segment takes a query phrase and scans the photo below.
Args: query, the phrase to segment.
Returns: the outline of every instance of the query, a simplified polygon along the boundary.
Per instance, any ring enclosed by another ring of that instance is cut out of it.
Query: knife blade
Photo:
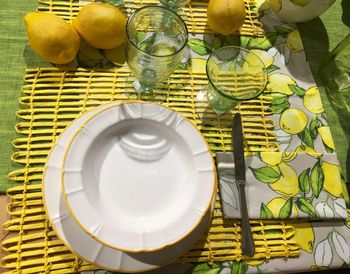
[[[254,242],[252,236],[247,207],[245,188],[246,183],[245,166],[244,150],[243,135],[241,113],[236,113],[233,118],[232,123],[232,136],[233,152],[235,168],[235,172],[237,187],[238,185],[241,216],[241,242],[242,254],[251,257],[253,256],[255,251]]]

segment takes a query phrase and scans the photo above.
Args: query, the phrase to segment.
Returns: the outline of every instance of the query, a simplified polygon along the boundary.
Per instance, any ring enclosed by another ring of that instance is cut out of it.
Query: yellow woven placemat
[[[209,0],[192,0],[184,9],[185,14],[184,18],[189,32],[194,34],[197,33],[212,33],[207,24],[207,8]],[[95,1],[81,1],[69,0],[63,1],[43,0],[39,0],[38,3],[37,11],[54,13],[66,20],[70,21],[75,18],[81,7],[88,2],[97,2]],[[236,34],[250,36],[260,36],[264,34],[263,25],[258,19],[259,18],[259,14],[255,5],[255,0],[245,0],[246,14],[245,22],[241,28]],[[127,15],[129,15],[138,8],[145,5],[155,4],[159,4],[159,1],[155,0],[124,0],[125,4],[123,8]]]
[[[120,68],[93,70],[81,69],[62,71],[55,68],[27,69],[20,99],[21,108],[16,114],[21,121],[15,127],[20,136],[12,142],[16,150],[11,159],[22,166],[9,174],[11,180],[18,182],[20,186],[9,189],[7,194],[11,199],[8,209],[11,219],[4,224],[4,229],[12,232],[12,236],[2,242],[2,248],[10,253],[1,260],[1,265],[11,273],[38,273],[50,271],[54,273],[67,273],[94,269],[95,267],[79,259],[57,238],[46,216],[43,205],[41,184],[43,168],[49,151],[61,132],[81,113],[111,100],[135,99],[137,96],[132,87],[132,78],[128,69]],[[213,218],[207,232],[203,234],[194,247],[178,261],[183,262],[220,262],[230,260],[259,260],[277,257],[290,257],[299,255],[299,248],[293,239],[295,229],[282,221],[251,221],[256,248],[256,252],[253,259],[242,257],[240,246],[240,225],[238,221],[228,221],[223,219],[218,194]],[[196,100],[197,96],[207,83],[205,75],[188,71],[177,71],[155,91],[159,96],[149,101],[160,102],[177,111],[192,121],[199,128],[206,138],[213,152],[231,150],[231,132],[230,128],[231,114],[218,117],[211,109],[206,107],[206,102]],[[238,109],[242,113],[244,130],[247,140],[245,149],[252,152],[259,151],[277,151],[278,147],[273,129],[273,121],[267,117],[271,114],[271,98],[267,93],[256,99],[242,104]]]

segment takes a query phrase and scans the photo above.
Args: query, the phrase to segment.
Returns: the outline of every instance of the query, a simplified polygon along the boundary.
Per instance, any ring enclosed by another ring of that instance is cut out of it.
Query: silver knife
[[[245,171],[244,146],[243,141],[242,122],[240,113],[236,113],[233,118],[232,129],[232,136],[233,152],[235,167],[236,182],[238,187],[239,192],[239,196],[241,216],[241,242],[242,254],[251,257],[253,256],[255,251],[253,238],[249,221],[245,191],[246,180]]]

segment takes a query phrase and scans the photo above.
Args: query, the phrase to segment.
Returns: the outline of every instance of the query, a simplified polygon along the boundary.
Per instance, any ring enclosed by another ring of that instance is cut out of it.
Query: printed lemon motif
[[[282,114],[280,118],[280,125],[281,129],[290,134],[296,134],[300,132],[306,127],[308,120],[308,118],[306,114],[301,110],[295,108],[291,108],[286,110],[282,113]]]
[[[322,153],[319,153],[315,151],[315,150],[310,147],[303,145],[299,146],[295,149],[295,152],[299,153],[302,152],[309,154],[309,155],[314,157],[318,157],[322,156]]]
[[[268,0],[270,8],[276,13],[280,11],[282,7],[282,0]]]
[[[56,64],[67,64],[73,61],[75,58],[80,46],[80,37],[73,27],[63,19],[53,14],[34,12],[28,14],[24,17],[24,21],[28,36],[28,40],[34,52],[44,59]]]
[[[289,33],[286,39],[286,43],[288,48],[294,53],[303,51],[304,49],[299,30],[295,29]]]
[[[341,197],[343,192],[341,180],[339,171],[339,167],[333,164],[327,162],[323,162],[321,166],[324,176],[324,182],[323,186],[325,190],[335,197]]]
[[[194,58],[190,60],[190,64],[189,64],[192,71],[193,72],[200,72],[205,73],[206,69],[206,60],[204,59]]]
[[[311,0],[290,0],[293,4],[304,7],[305,5],[306,7],[307,3],[308,5]]]
[[[326,146],[334,150],[335,148],[333,140],[329,126],[321,126],[323,127],[319,127],[317,130],[319,134],[320,135],[323,142]]]
[[[276,152],[263,152],[259,154],[262,161],[268,165],[273,166],[275,166],[281,163],[282,159],[282,153]]]
[[[292,152],[283,152],[282,155],[282,161],[285,162],[290,162],[294,160],[296,158],[297,154]]]
[[[280,197],[278,197],[271,200],[271,201],[267,203],[266,207],[272,212],[274,218],[279,218],[279,214],[281,209],[285,204],[287,201],[287,199]],[[292,206],[291,217],[298,217],[298,211],[296,206],[293,202]]]
[[[243,65],[242,70],[245,71],[251,71],[258,72],[264,69],[263,63],[264,64],[266,68],[273,64],[274,59],[272,55],[269,53],[263,50],[255,49],[251,49],[245,58],[245,62]],[[255,57],[258,56],[260,60],[259,60]],[[263,64],[259,61],[262,60]]]
[[[300,248],[304,250],[309,253],[312,253],[314,244],[315,237],[313,229],[310,222],[294,223],[293,221],[292,225],[295,229],[295,234],[293,238],[296,241]]]
[[[296,172],[293,167],[290,166],[285,163],[281,162],[280,164],[275,167],[272,168],[281,173],[281,174],[280,178],[274,183],[270,184],[271,188],[278,193],[283,195],[292,196],[296,195],[299,191],[298,176]]]
[[[292,95],[293,93],[291,89],[290,89],[288,85],[296,85],[296,82],[289,76],[284,74],[278,73],[274,73],[276,74],[271,74],[268,79],[269,81],[267,88],[268,91],[281,93],[287,95]]]
[[[318,114],[323,113],[324,111],[323,105],[321,99],[319,91],[317,87],[310,87],[306,92],[303,99],[304,105],[307,110],[313,113]]]

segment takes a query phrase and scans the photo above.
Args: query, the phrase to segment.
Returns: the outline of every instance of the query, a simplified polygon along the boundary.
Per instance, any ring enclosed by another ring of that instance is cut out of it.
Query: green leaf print
[[[253,38],[251,37],[245,36],[241,36],[240,39],[240,46],[243,48],[247,48],[248,45],[250,40]]]
[[[188,274],[218,274],[221,270],[221,269],[220,265],[215,264],[211,265],[209,265],[206,263],[201,263],[203,264],[198,264],[196,265],[185,273]]]
[[[271,167],[267,166],[264,167],[258,168],[257,169],[251,168],[250,168],[253,174],[258,181],[265,183],[273,183],[277,181],[281,176],[282,175]]]
[[[267,73],[270,74],[275,71],[281,68],[276,65],[272,64],[266,68]]]
[[[273,100],[272,103],[274,105],[278,105],[284,103],[287,99],[288,101],[288,95],[287,95],[280,93],[273,92],[272,94],[271,92],[271,96]]]
[[[270,32],[265,34],[265,37],[255,37],[250,39],[247,45],[247,48],[252,49],[256,49],[265,50],[265,51],[271,48],[276,41],[277,37],[277,32]]]
[[[305,95],[306,91],[306,90],[302,88],[295,84],[288,84],[289,88],[291,89],[294,94],[300,97],[303,97]]]
[[[314,145],[313,140],[309,131],[306,127],[302,132],[298,133],[298,137],[300,138],[302,142],[306,144],[308,146],[312,148],[314,148]]]
[[[236,35],[231,35],[227,36],[223,36],[223,46],[240,46],[240,37]]]
[[[299,209],[303,212],[307,214],[312,217],[316,217],[317,215],[315,210],[309,199],[300,197],[296,200],[296,204]]]
[[[324,176],[323,172],[321,168],[320,160],[318,160],[312,169],[311,172],[310,178],[311,182],[311,186],[313,193],[316,198],[318,198],[321,191],[322,191],[324,180]]]
[[[212,48],[217,49],[221,48],[223,44],[222,38],[221,36],[217,36],[213,39],[212,44]]]
[[[137,43],[139,43],[143,40],[145,39],[146,35],[147,34],[143,31],[137,31],[136,37]]]
[[[283,26],[276,26],[274,27],[278,34],[285,36],[294,29],[289,28],[291,27]]]
[[[119,6],[124,4],[124,0],[103,0],[106,2],[116,6]]]
[[[290,107],[290,104],[288,100],[286,99],[285,101],[279,104],[274,104],[273,102],[273,106],[272,104],[271,108],[274,114],[278,114],[282,113],[282,112]]]
[[[278,218],[283,219],[289,218],[292,212],[293,199],[291,198],[289,199],[288,199],[282,207],[281,207]]]
[[[313,117],[310,123],[309,128],[311,138],[314,140],[317,138],[318,134],[318,133],[317,129],[322,126],[322,122],[319,120],[317,116]]]
[[[244,274],[246,273],[248,269],[248,265],[244,262],[233,262],[231,265],[231,274]]]
[[[196,53],[200,55],[207,55],[211,53],[212,52],[211,47],[211,45],[207,42],[201,39],[196,38],[192,38],[188,40],[187,45]]]
[[[180,63],[177,67],[176,69],[179,70],[186,70],[187,68],[187,64],[183,63]]]
[[[274,218],[272,211],[263,203],[261,203],[260,212],[260,218],[263,219],[270,219]]]
[[[299,187],[302,192],[307,193],[310,191],[310,178],[309,180],[310,172],[310,168],[309,168],[305,170],[300,174],[298,179],[299,183]]]

